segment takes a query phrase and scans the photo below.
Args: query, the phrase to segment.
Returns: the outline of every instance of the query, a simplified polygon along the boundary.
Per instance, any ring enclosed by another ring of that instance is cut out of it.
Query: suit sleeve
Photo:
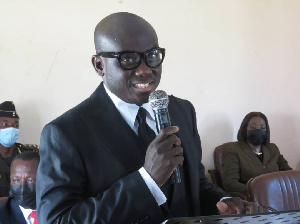
[[[277,146],[278,145],[273,144],[276,149],[278,150],[279,154],[277,163],[279,168],[279,172],[280,171],[292,170],[293,169],[289,166],[287,161],[280,152]]]
[[[222,183],[226,191],[233,192],[246,192],[246,185],[240,182],[241,177],[240,176],[240,159],[238,154],[233,150],[229,148],[224,152],[223,159],[223,164],[224,164],[222,176]]]
[[[219,202],[222,197],[230,197],[230,195],[225,192],[211,183],[209,183],[209,182],[205,175],[205,168],[202,163],[201,161],[202,157],[202,151],[201,142],[197,127],[196,114],[194,107],[191,104],[192,120],[193,118],[192,124],[193,122],[193,133],[195,141],[197,147],[200,151],[199,169],[200,171],[200,190],[199,188],[200,193],[201,215],[214,215],[218,214],[218,209],[217,211],[216,203]]]
[[[87,196],[86,178],[87,178],[85,166],[76,148],[70,139],[63,130],[54,124],[48,124],[44,129],[41,136],[40,153],[41,159],[37,173],[37,181],[36,185],[37,195],[37,214],[39,223],[48,224],[58,223],[62,224],[77,223],[84,224],[99,223],[159,223],[163,220],[160,207],[157,204],[138,171],[136,171],[120,179],[103,191],[94,197]]]

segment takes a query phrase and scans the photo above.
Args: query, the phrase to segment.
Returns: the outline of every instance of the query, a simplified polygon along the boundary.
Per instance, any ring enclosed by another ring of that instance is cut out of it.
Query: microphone
[[[149,97],[149,102],[155,115],[156,125],[158,133],[164,128],[171,126],[171,124],[168,109],[169,100],[168,96],[166,92],[161,90],[157,90],[153,92],[152,92]],[[179,183],[182,181],[181,180],[179,168],[178,165],[175,170],[173,172],[169,180],[170,185],[171,184]]]

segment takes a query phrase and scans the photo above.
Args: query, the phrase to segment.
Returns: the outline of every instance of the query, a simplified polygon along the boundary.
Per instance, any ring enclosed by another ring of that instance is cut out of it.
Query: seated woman
[[[272,172],[289,170],[293,169],[288,164],[288,163],[280,153],[279,149],[274,143],[270,143],[270,131],[267,118],[262,112],[252,112],[247,114],[243,120],[237,135],[238,142],[231,143],[225,151],[223,157],[224,170],[221,174],[222,178],[222,183],[226,191],[231,192],[240,192],[244,194],[246,193],[246,185],[249,179],[263,174]]]

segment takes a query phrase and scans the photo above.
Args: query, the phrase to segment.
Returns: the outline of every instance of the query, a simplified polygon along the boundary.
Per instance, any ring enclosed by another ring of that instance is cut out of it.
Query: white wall
[[[159,88],[179,97],[189,99],[195,106],[198,118],[198,128],[201,136],[203,149],[203,162],[207,169],[214,168],[212,157],[214,147],[227,141],[235,141],[239,126],[244,116],[251,111],[261,111],[268,117],[271,128],[271,140],[276,143],[293,168],[300,169],[300,113],[299,96],[300,70],[299,66],[300,52],[300,1],[296,0],[171,0],[167,1],[153,0],[109,0],[0,0],[0,101],[13,100],[20,116],[21,132],[20,143],[39,143],[40,133],[44,125],[89,96],[101,81],[94,71],[90,62],[91,55],[95,52],[93,44],[93,33],[95,25],[108,14],[119,11],[129,11],[142,16],[154,26],[158,33],[161,46],[167,48],[163,71],[162,81]]]

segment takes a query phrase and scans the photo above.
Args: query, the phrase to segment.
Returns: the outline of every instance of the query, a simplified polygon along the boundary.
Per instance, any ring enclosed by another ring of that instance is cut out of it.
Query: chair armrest
[[[224,189],[222,183],[222,182],[219,171],[215,170],[208,170],[208,172],[211,176],[211,177],[213,184],[215,184],[217,187],[222,189],[223,191]]]

